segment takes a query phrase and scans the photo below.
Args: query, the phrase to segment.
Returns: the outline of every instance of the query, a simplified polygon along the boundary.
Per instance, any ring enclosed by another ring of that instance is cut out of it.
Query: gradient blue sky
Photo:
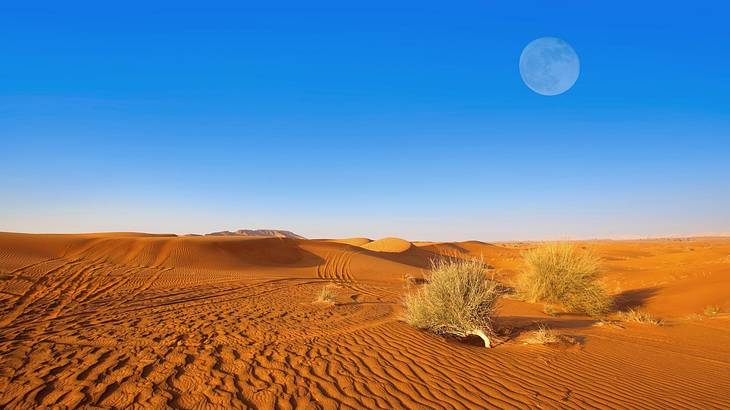
[[[314,2],[262,2],[256,7],[205,1],[205,8],[184,3],[100,2],[4,2],[0,7],[0,230],[32,232],[137,231],[186,233],[241,228],[287,228],[309,237],[398,236],[416,240],[497,240],[677,235],[730,232],[730,6],[722,2],[581,2],[363,2],[364,6]],[[535,94],[522,83],[518,69],[519,55],[527,42],[546,35],[566,39],[581,57],[581,75],[572,90],[555,98]]]

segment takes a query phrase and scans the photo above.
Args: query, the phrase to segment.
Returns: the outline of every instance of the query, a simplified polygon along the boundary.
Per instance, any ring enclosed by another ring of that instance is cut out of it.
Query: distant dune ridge
[[[297,239],[306,239],[306,238],[287,230],[259,229],[252,230],[248,229],[241,229],[234,231],[220,231],[206,234],[205,236],[233,236],[256,237],[273,237]]]

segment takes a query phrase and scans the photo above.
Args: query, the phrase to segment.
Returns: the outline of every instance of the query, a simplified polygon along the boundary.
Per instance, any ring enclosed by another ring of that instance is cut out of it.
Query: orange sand
[[[496,278],[509,284],[520,262],[520,252],[530,244],[442,243],[414,243],[392,238],[372,242],[358,238],[342,241],[231,237],[181,237],[138,234],[40,235],[0,233],[0,408],[71,407],[284,408],[650,408],[730,408],[730,316],[725,313],[706,318],[701,311],[710,304],[730,312],[730,238],[699,238],[687,240],[601,241],[582,243],[594,249],[605,261],[607,286],[617,297],[617,309],[638,307],[667,321],[665,327],[619,322],[598,323],[587,317],[564,314],[552,317],[542,312],[542,306],[504,298],[498,322],[505,339],[491,350],[412,329],[400,320],[405,274],[418,276],[436,254],[481,256],[497,270]],[[541,321],[581,343],[550,346],[521,344],[520,336],[536,327]],[[323,285],[336,282],[336,303],[331,306],[312,303]]]

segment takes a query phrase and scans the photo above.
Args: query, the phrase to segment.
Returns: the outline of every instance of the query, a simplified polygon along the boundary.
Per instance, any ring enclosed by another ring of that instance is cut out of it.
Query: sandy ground
[[[730,238],[701,238],[685,240],[604,241],[582,243],[596,251],[605,261],[607,287],[617,296],[616,310],[638,307],[666,321],[663,326],[597,320],[569,314],[546,315],[542,306],[504,298],[498,323],[505,337],[493,350],[424,333],[401,322],[405,274],[420,276],[431,258],[440,253],[481,256],[497,270],[496,278],[509,284],[520,262],[520,252],[531,244],[441,243],[411,243],[394,237],[372,242],[360,237],[343,240],[310,240],[263,238],[158,236],[139,234],[39,235],[0,233],[0,408],[68,407],[145,408],[597,408],[730,408],[730,316],[730,281]],[[577,342],[551,346],[525,345],[519,340],[542,321]],[[311,303],[327,283],[337,283],[335,305]],[[716,304],[722,313],[707,317],[704,308]]]

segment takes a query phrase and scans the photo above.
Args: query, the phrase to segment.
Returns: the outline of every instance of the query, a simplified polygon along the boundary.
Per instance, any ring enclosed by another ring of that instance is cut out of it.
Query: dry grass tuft
[[[336,294],[334,285],[330,284],[323,286],[315,302],[324,303],[334,303],[335,298]]]
[[[720,311],[720,307],[716,305],[709,305],[704,308],[703,313],[705,316],[710,317],[717,315]]]
[[[529,336],[523,339],[523,344],[541,344],[539,345],[558,343],[560,339],[559,335],[555,331],[551,329],[545,324],[540,324],[537,330],[530,333]]]
[[[647,324],[660,326],[663,324],[662,320],[654,317],[648,313],[633,309],[629,309],[628,311],[622,312],[619,313],[622,321],[627,322],[634,322],[643,324]]]
[[[600,267],[600,260],[590,252],[578,249],[575,245],[567,243],[555,243],[540,246],[524,253],[524,266],[517,278],[517,286],[524,298],[532,302],[542,302],[562,305],[565,309],[576,312],[586,313],[592,316],[602,316],[607,312],[611,304],[611,299],[599,281],[602,274]]]
[[[441,258],[431,261],[431,271],[427,278],[428,282],[415,292],[405,296],[406,322],[418,328],[429,330],[437,334],[450,334],[462,337],[470,335],[480,336],[487,347],[491,346],[490,338],[494,337],[492,319],[496,311],[496,303],[502,291],[501,285],[485,276],[487,269],[486,264],[480,259]]]
[[[706,317],[700,314],[694,313],[695,314],[690,314],[685,316],[681,318],[682,320],[693,321],[701,321]]]
[[[549,305],[545,305],[543,308],[543,313],[550,316],[557,316],[559,312],[553,306]]]
[[[420,285],[426,283],[427,281],[426,279],[417,277],[406,273],[406,274],[403,275],[403,279],[405,283],[406,289],[409,290],[413,286]]]

